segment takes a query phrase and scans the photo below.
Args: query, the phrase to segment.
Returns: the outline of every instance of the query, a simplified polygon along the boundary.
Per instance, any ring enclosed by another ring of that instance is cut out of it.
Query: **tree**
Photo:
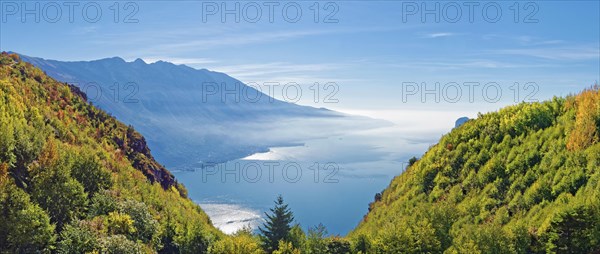
[[[320,224],[316,226],[308,229],[306,244],[306,252],[310,254],[314,254],[325,253],[327,249],[327,245],[325,239],[324,239],[327,234],[327,230],[323,224]]]
[[[362,254],[370,253],[371,245],[370,239],[365,235],[364,234],[360,234],[352,243],[353,253],[357,253]]]
[[[306,235],[298,223],[291,228],[288,239],[291,244],[292,244],[294,248],[299,249],[303,249],[305,245],[306,239]]]
[[[110,172],[104,169],[98,160],[93,156],[89,150],[84,150],[77,158],[72,168],[71,173],[72,177],[81,183],[88,194],[91,197],[100,190],[109,188],[111,184],[111,177]]]
[[[49,252],[55,240],[54,229],[54,225],[50,224],[50,218],[39,206],[31,202],[29,196],[22,190],[15,185],[11,180],[0,178],[0,249],[9,253],[28,253]]]
[[[160,242],[162,246],[159,248],[158,253],[162,254],[179,253],[179,247],[175,241],[177,226],[175,222],[170,214],[168,214],[166,219],[163,223],[160,238]]]
[[[93,251],[99,248],[97,239],[92,230],[88,227],[79,221],[66,225],[60,235],[62,240],[58,243],[57,253],[88,253]]]
[[[413,157],[409,159],[408,164],[409,167],[415,164],[418,160],[414,155]]]
[[[180,252],[185,254],[190,253],[207,253],[209,247],[212,243],[213,240],[212,235],[209,234],[202,224],[197,223],[184,225],[183,231],[178,234],[176,238],[176,242],[179,247],[180,245]]]
[[[266,252],[271,253],[278,248],[280,240],[288,240],[291,227],[291,223],[293,222],[294,218],[293,214],[285,203],[281,195],[280,194],[275,202],[275,206],[269,210],[272,213],[265,213],[267,219],[263,226],[264,227],[259,227],[263,244],[263,248]]]
[[[350,254],[351,252],[351,245],[349,241],[345,239],[338,236],[334,236],[336,237],[331,237],[327,242],[327,253],[336,254]]]
[[[228,254],[232,253],[241,254],[264,254],[259,242],[252,233],[250,228],[245,228],[235,233],[232,237],[226,237],[221,239],[213,244],[210,248],[210,254]]]
[[[292,244],[292,243],[281,240],[279,243],[278,247],[279,248],[272,253],[275,254],[299,254],[301,253],[300,250],[294,248]]]
[[[90,206],[88,209],[88,218],[92,218],[98,216],[107,215],[111,212],[116,211],[118,203],[115,197],[111,195],[110,191],[102,190],[95,194],[94,194],[90,202]]]
[[[142,248],[141,244],[135,242],[128,239],[123,235],[114,235],[99,239],[99,243],[101,251],[100,253],[112,253],[133,254],[142,253]]]
[[[58,230],[62,230],[63,225],[80,216],[83,212],[87,203],[87,196],[82,185],[70,176],[70,167],[72,164],[71,158],[68,154],[62,156],[58,161],[47,167],[42,166],[35,169],[32,181],[32,198],[43,208],[49,213],[52,222],[56,223]]]
[[[144,203],[129,199],[124,201],[119,204],[119,211],[130,216],[133,221],[133,225],[136,229],[133,235],[135,238],[140,240],[145,243],[147,243],[151,241],[155,238],[158,227],[158,223],[157,222],[150,213],[146,204]]]
[[[110,212],[107,218],[107,229],[110,234],[115,234],[132,235],[136,232],[136,228],[133,226],[134,222],[132,218],[128,214],[124,214],[119,212]]]
[[[597,228],[600,227],[593,213],[592,209],[582,205],[575,205],[577,206],[563,208],[551,218],[547,231],[542,234],[542,239],[546,240],[546,250],[550,253],[554,252],[563,253],[591,253],[598,248],[598,237]]]

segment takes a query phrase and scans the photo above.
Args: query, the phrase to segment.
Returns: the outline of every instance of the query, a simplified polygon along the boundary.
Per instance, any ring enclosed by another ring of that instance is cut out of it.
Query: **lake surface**
[[[410,157],[419,156],[439,138],[440,129],[428,133],[408,130],[399,126],[393,126],[370,130],[353,132],[324,138],[306,140],[303,145],[290,147],[276,147],[265,153],[255,154],[245,158],[207,167],[193,171],[180,171],[174,172],[178,180],[187,187],[190,197],[204,209],[217,227],[226,233],[232,233],[246,225],[255,229],[263,223],[264,213],[272,207],[277,195],[281,194],[295,216],[295,220],[305,230],[320,223],[326,226],[330,234],[345,235],[356,226],[367,212],[369,203],[373,201],[375,194],[386,188],[393,177],[401,173]]]

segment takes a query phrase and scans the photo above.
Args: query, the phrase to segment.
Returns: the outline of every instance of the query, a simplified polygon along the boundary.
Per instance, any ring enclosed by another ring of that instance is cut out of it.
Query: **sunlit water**
[[[451,129],[452,120],[442,119],[449,124],[435,129],[414,128],[410,130],[398,125],[383,128],[347,133],[326,138],[306,140],[303,145],[290,147],[276,147],[265,153],[255,154],[245,158],[193,171],[179,171],[174,174],[188,189],[190,198],[197,202],[210,217],[214,225],[226,233],[232,233],[247,225],[255,229],[264,222],[264,213],[271,208],[276,197],[281,194],[295,216],[295,222],[300,224],[305,230],[320,223],[326,226],[330,234],[345,235],[356,226],[368,211],[368,204],[373,201],[375,194],[387,187],[391,179],[402,172],[409,158],[413,156],[418,157],[444,133]]]
[[[273,205],[273,201],[278,194],[282,195],[295,215],[296,221],[305,228],[323,223],[330,233],[344,235],[357,225],[367,211],[368,205],[373,199],[375,194],[385,188],[393,176],[401,172],[407,159],[414,154],[410,152],[421,150],[430,144],[409,142],[405,140],[389,140],[376,146],[371,133],[354,133],[325,139],[308,140],[303,146],[272,148],[270,152],[193,171],[175,172],[176,177],[187,186],[191,198],[198,203],[209,215],[216,226],[226,233],[231,233],[247,225],[255,229],[263,222],[264,214]]]

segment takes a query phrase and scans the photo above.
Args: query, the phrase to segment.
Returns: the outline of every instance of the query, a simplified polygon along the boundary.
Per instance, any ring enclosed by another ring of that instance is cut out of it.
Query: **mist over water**
[[[365,130],[344,129],[331,124],[328,128],[336,128],[336,134],[325,137],[308,137],[297,145],[270,148],[268,152],[254,154],[247,157],[191,171],[175,171],[175,175],[188,189],[190,198],[198,202],[210,217],[215,225],[226,233],[232,233],[246,226],[256,229],[263,223],[264,213],[271,207],[277,195],[282,194],[295,216],[296,221],[305,229],[323,223],[331,234],[345,235],[359,223],[368,210],[368,204],[373,201],[375,194],[382,191],[389,183],[392,178],[403,171],[409,158],[413,156],[419,157],[442,133],[450,129],[453,121],[437,129],[427,128],[416,131],[410,131],[397,124]],[[297,132],[294,127],[305,129],[306,125],[290,125],[280,132]],[[322,129],[324,133],[332,133],[333,130]]]

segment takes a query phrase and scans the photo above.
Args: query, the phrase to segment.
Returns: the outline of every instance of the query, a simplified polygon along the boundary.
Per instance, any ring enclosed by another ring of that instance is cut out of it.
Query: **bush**
[[[34,170],[32,182],[32,190],[31,194],[34,200],[49,213],[52,222],[56,223],[58,230],[62,230],[63,225],[74,219],[78,218],[82,215],[87,203],[87,196],[82,185],[70,176],[70,170],[72,163],[72,158],[70,153],[66,152],[59,155],[60,157],[55,161],[51,161],[49,165],[42,165]]]
[[[158,224],[157,222],[150,213],[146,204],[132,200],[126,200],[118,205],[119,212],[129,215],[132,220],[135,231],[132,235],[133,235],[135,239],[138,239],[145,243],[147,243],[155,239],[157,235]]]
[[[252,234],[249,230],[241,230],[232,236],[223,238],[213,244],[210,248],[210,254],[228,254],[232,253],[241,254],[260,254],[264,253],[260,245],[260,241],[255,237]]]
[[[343,238],[339,237],[332,237],[327,240],[326,250],[327,248],[327,253],[336,254],[350,254],[351,252],[351,245],[349,241]]]
[[[71,176],[81,183],[89,196],[92,196],[99,191],[103,189],[108,189],[111,185],[111,174],[105,169],[102,166],[96,158],[92,155],[90,155],[91,151],[85,150],[78,155],[72,168],[71,172]]]
[[[113,234],[134,235],[136,229],[134,226],[134,220],[127,214],[123,214],[119,212],[110,212],[106,219],[106,222],[108,233]]]
[[[101,248],[101,253],[127,254],[137,254],[142,253],[142,246],[139,244],[128,239],[123,235],[115,235],[111,236],[105,237],[99,240],[100,250]]]
[[[0,247],[4,250],[11,253],[24,253],[47,252],[52,249],[56,238],[54,234],[54,227],[50,222],[49,216],[37,205],[31,202],[28,195],[11,181],[0,177]]]
[[[78,222],[74,222],[66,225],[60,235],[61,240],[58,244],[57,253],[72,253],[74,254],[79,253],[88,253],[98,249],[99,247],[97,239],[95,233],[86,226]]]
[[[103,215],[107,215],[111,212],[116,211],[118,203],[116,199],[112,196],[110,192],[105,190],[101,190],[92,197],[90,206],[88,210],[88,217],[91,218]]]

